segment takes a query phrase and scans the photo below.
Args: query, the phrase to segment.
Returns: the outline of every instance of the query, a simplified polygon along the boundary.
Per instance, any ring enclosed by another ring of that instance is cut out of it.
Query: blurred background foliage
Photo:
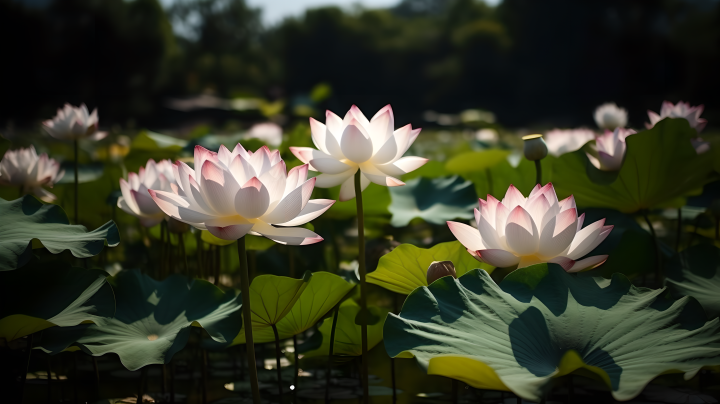
[[[720,2],[713,0],[612,1],[532,0],[506,0],[494,7],[477,0],[403,0],[390,9],[324,7],[307,10],[304,15],[286,19],[273,26],[263,26],[260,9],[249,7],[244,0],[176,0],[164,9],[158,0],[0,0],[0,47],[4,54],[0,69],[0,122],[8,135],[16,128],[32,126],[66,102],[99,107],[102,127],[173,129],[202,121],[224,126],[230,120],[321,116],[324,109],[344,111],[353,103],[371,112],[391,102],[400,122],[412,122],[423,127],[455,123],[449,114],[470,109],[494,112],[483,121],[498,121],[509,127],[591,125],[591,111],[602,102],[614,101],[630,110],[630,126],[642,127],[647,109],[657,110],[663,99],[705,103],[709,123],[718,122],[720,107],[716,96],[720,87]]]

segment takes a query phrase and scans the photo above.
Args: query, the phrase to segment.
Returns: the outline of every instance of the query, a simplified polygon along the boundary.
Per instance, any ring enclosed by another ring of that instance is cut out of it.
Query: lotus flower
[[[154,189],[148,191],[159,207],[170,217],[200,229],[206,229],[215,236],[227,240],[237,240],[246,234],[261,235],[281,244],[303,245],[316,243],[324,239],[308,229],[290,227],[304,224],[320,215],[332,206],[335,201],[322,199],[309,200],[317,178],[307,179],[308,165],[297,166],[286,173],[286,167],[278,151],[270,151],[265,145],[254,153],[247,151],[239,144],[231,152],[223,145],[217,154],[198,145],[194,148],[194,170],[182,162],[176,162],[173,167],[175,183],[171,184],[172,192]]]
[[[317,178],[317,187],[328,188],[342,184],[339,196],[340,201],[352,200],[355,196],[354,181],[353,175],[359,170],[361,171],[361,189],[363,190],[372,182],[384,186],[401,186],[405,184],[397,178],[420,167],[428,161],[424,158],[410,156],[401,158],[420,133],[420,129],[412,129],[410,124],[394,131],[394,117],[390,104],[384,107],[369,121],[362,113],[354,104],[343,119],[327,110],[325,125],[310,117],[310,124],[313,142],[318,150],[304,147],[290,147],[291,151],[312,170],[322,172]]]
[[[602,129],[614,130],[616,128],[626,126],[628,120],[627,115],[627,111],[623,108],[618,107],[615,103],[605,103],[596,108],[594,114],[594,118],[597,125]]]
[[[172,192],[171,183],[174,179],[173,165],[170,160],[163,160],[157,163],[151,159],[147,162],[146,167],[141,167],[138,173],[128,173],[128,180],[120,179],[120,187],[123,195],[117,200],[117,206],[126,212],[139,218],[142,225],[146,227],[151,227],[161,222],[166,216],[154,201],[148,191],[150,189],[155,189],[168,192]]]
[[[665,118],[683,118],[687,120],[691,127],[695,128],[698,133],[703,130],[708,121],[700,117],[704,109],[704,105],[694,106],[690,106],[690,104],[681,101],[674,105],[668,101],[664,101],[661,106],[661,110],[659,115],[653,111],[647,110],[650,122],[645,124],[648,129],[653,128],[656,123]]]
[[[563,154],[575,151],[581,148],[589,141],[595,139],[595,134],[592,130],[582,128],[578,129],[571,129],[567,130],[555,129],[546,133],[544,137],[546,143],[550,154],[557,157]]]
[[[8,150],[0,162],[0,184],[8,186],[20,187],[22,193],[31,193],[37,196],[44,201],[51,202],[57,198],[54,195],[43,188],[43,186],[53,187],[53,185],[63,177],[64,173],[57,161],[49,158],[47,154],[43,153],[38,156],[34,147],[32,147],[15,150]]]
[[[539,263],[549,262],[559,264],[568,272],[577,272],[591,269],[601,264],[607,259],[607,255],[593,256],[581,259],[601,243],[608,235],[614,226],[604,226],[605,218],[582,228],[584,214],[578,217],[574,198],[571,196],[559,202],[552,184],[543,186],[537,185],[526,199],[518,189],[511,185],[501,202],[488,194],[487,201],[479,199],[481,210],[475,209],[476,228],[457,222],[447,222],[451,231],[475,259],[497,267],[510,267],[516,265],[520,268]]]
[[[625,140],[629,135],[637,133],[633,129],[617,128],[613,131],[605,130],[605,133],[596,138],[596,148],[598,155],[597,157],[588,154],[588,157],[593,165],[598,168],[605,171],[618,171],[622,166],[626,150],[626,144]]]
[[[47,120],[42,123],[44,128],[52,137],[63,140],[76,140],[89,137],[94,140],[100,140],[106,136],[107,132],[98,132],[98,119],[97,108],[90,114],[87,108],[83,103],[80,107],[74,107],[66,103],[63,109],[58,109],[56,116],[52,120]]]

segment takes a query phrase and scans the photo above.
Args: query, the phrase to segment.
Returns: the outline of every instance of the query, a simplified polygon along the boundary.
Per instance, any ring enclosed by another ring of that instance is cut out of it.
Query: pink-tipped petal
[[[568,273],[573,273],[585,271],[593,269],[603,264],[607,259],[609,255],[600,255],[596,256],[588,257],[587,258],[574,262],[573,266],[569,269],[565,269]]]
[[[265,214],[269,206],[270,198],[267,188],[257,178],[253,178],[242,186],[238,191],[234,199],[235,212],[244,218],[249,219],[257,218]]]
[[[362,163],[368,160],[372,156],[373,150],[372,142],[363,132],[357,121],[352,121],[344,130],[340,144],[343,154],[351,161],[358,163]]]
[[[482,239],[478,230],[472,227],[462,223],[450,221],[446,221],[450,230],[459,242],[469,250],[477,251],[478,250],[483,250],[487,248]]]
[[[318,217],[326,211],[337,201],[334,200],[317,199],[309,201],[298,215],[293,219],[284,223],[276,223],[279,225],[287,227],[302,225]]]
[[[253,228],[253,223],[247,224],[239,224],[229,225],[224,227],[216,226],[207,226],[207,230],[213,235],[221,239],[228,240],[237,240],[244,236]]]
[[[351,200],[355,198],[354,175],[352,175],[343,182],[339,194],[339,198],[338,198],[340,202]],[[370,180],[363,174],[361,177],[361,191],[364,191],[370,183]]]
[[[499,249],[486,249],[477,251],[477,253],[482,261],[496,267],[503,268],[511,267],[520,263],[520,258],[507,251]]]
[[[296,245],[306,245],[318,243],[324,239],[308,229],[295,227],[275,227],[259,221],[252,229],[263,236],[281,244]]]
[[[510,214],[505,228],[506,242],[509,248],[518,255],[530,255],[536,253],[538,249],[539,240],[539,236],[537,228],[532,218],[527,211],[518,205]]]

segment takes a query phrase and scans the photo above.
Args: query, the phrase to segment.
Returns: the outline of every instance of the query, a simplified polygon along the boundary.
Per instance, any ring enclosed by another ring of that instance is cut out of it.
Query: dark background
[[[164,107],[168,98],[211,93],[223,98],[252,97],[286,101],[289,115],[293,104],[304,100],[315,85],[326,82],[333,92],[316,110],[329,108],[342,115],[354,102],[370,115],[389,102],[403,122],[420,120],[424,110],[453,113],[470,108],[490,110],[507,127],[592,125],[592,110],[599,104],[613,100],[630,111],[630,126],[640,127],[646,120],[646,109],[658,110],[663,99],[703,104],[711,127],[720,122],[720,2],[712,0],[542,0],[507,0],[492,8],[477,0],[404,0],[392,9],[344,11],[333,7],[310,10],[303,16],[269,28],[262,25],[259,10],[248,8],[242,0],[181,0],[165,11],[157,0],[0,0],[0,126],[31,127],[50,116],[65,102],[100,108],[101,128],[113,125],[171,128],[187,118]],[[184,26],[182,36],[173,32],[173,23]]]

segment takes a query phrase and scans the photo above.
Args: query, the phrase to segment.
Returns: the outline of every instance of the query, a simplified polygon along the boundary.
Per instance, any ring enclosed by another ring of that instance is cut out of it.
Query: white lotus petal
[[[566,271],[571,273],[580,272],[586,270],[592,269],[600,265],[606,261],[609,255],[599,255],[597,256],[588,257],[579,261],[575,261],[573,265],[570,269],[566,269]]]
[[[355,198],[354,175],[352,175],[343,182],[339,194],[339,201],[346,201],[351,200]],[[365,190],[370,183],[370,181],[365,175],[361,175],[361,179],[360,183],[361,187],[361,192]]]
[[[319,199],[309,201],[298,215],[293,219],[284,223],[276,223],[279,225],[288,227],[289,226],[297,226],[302,225],[318,217],[332,206],[336,202],[335,200]]]
[[[267,223],[274,224],[287,222],[298,216],[308,201],[314,187],[316,179],[313,178],[305,182],[306,183],[292,191],[281,200],[273,210],[263,215],[262,220]]]
[[[337,174],[322,174],[316,177],[317,179],[316,185],[320,188],[328,188],[336,186],[342,184],[354,175],[357,170],[357,168],[351,169],[343,173]]]
[[[487,248],[478,230],[470,226],[458,222],[448,221],[447,224],[450,230],[457,239],[469,250],[477,251],[478,250],[483,250]]]
[[[253,228],[254,231],[280,244],[297,245],[307,245],[317,243],[324,239],[312,231],[304,228],[290,227],[286,228],[280,227],[274,227],[259,221]]]
[[[479,256],[482,261],[487,263],[496,267],[503,268],[511,267],[515,265],[519,264],[520,260],[518,257],[507,251],[499,249],[486,249],[477,251]]]
[[[376,153],[392,135],[394,128],[394,118],[392,109],[390,105],[387,105],[377,112],[370,121],[369,128],[369,132],[373,145],[373,152]]]
[[[353,120],[346,127],[343,133],[340,145],[343,153],[349,160],[357,163],[361,163],[367,161],[372,156],[373,148],[372,142],[364,132],[360,125],[357,121]]]
[[[518,255],[530,255],[538,251],[539,237],[537,228],[530,214],[520,206],[516,206],[509,215],[505,230],[506,242],[511,251]]]
[[[241,216],[248,219],[257,218],[265,214],[269,206],[270,197],[267,189],[257,178],[253,178],[242,186],[237,193],[234,199],[235,212]]]
[[[207,230],[213,235],[221,239],[228,240],[237,240],[244,236],[253,228],[253,223],[247,224],[239,224],[224,226],[226,227],[207,226]]]

